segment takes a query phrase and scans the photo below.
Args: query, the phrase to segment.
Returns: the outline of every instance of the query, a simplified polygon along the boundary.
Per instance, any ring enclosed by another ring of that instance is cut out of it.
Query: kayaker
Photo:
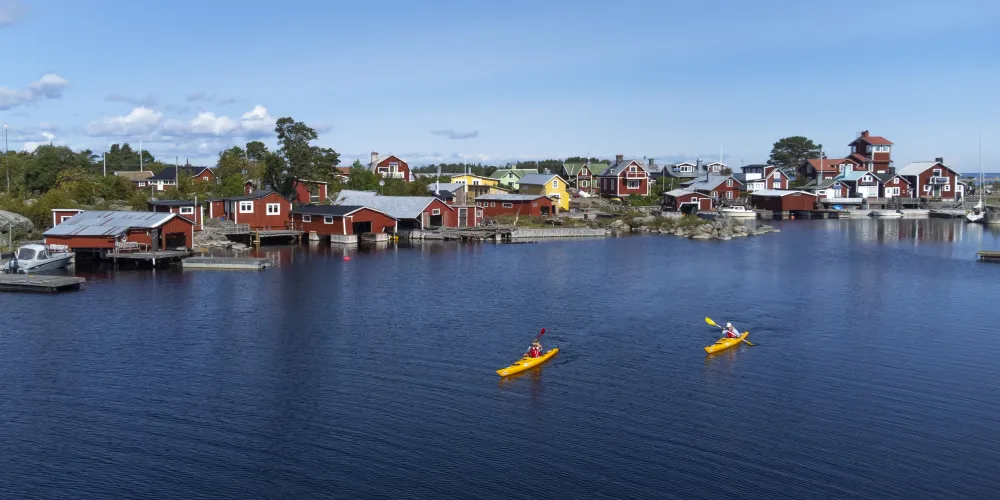
[[[528,351],[528,356],[532,358],[541,357],[542,347],[539,341],[536,338],[531,345]]]
[[[728,338],[736,338],[740,337],[739,332],[734,329],[732,323],[727,322],[726,327],[724,331]]]

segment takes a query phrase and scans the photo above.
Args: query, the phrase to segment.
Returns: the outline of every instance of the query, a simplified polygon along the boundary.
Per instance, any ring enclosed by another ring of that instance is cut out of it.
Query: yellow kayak
[[[747,331],[737,338],[731,338],[725,337],[720,339],[715,343],[704,348],[707,353],[712,353],[732,347],[742,342],[750,333]]]
[[[536,358],[523,357],[518,361],[507,367],[495,371],[501,376],[506,376],[518,373],[543,363],[560,351],[558,348],[554,348]]]

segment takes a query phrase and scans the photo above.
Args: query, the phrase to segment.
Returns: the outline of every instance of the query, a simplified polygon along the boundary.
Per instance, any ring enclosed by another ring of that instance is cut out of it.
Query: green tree
[[[351,167],[346,185],[346,189],[367,191],[378,191],[380,187],[379,184],[380,176],[371,171],[357,161]],[[393,180],[401,181],[397,179],[388,179]]]
[[[778,167],[787,175],[792,174],[808,159],[819,158],[822,146],[816,144],[811,140],[802,136],[793,136],[781,139],[774,143],[770,154],[769,163]]]
[[[285,117],[277,120],[275,130],[278,140],[281,145],[280,155],[285,159],[287,177],[312,180],[327,180],[332,176],[334,169],[339,163],[339,155],[332,149],[313,146],[310,142],[317,139],[318,135],[315,130],[304,123],[296,121],[290,117]]]

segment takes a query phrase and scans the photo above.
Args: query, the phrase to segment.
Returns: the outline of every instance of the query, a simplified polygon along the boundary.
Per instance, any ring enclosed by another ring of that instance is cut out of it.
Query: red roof
[[[859,153],[853,153],[853,154],[849,156],[846,160],[852,161],[856,163],[861,164],[866,163],[868,160],[865,156]]]
[[[848,145],[852,145],[859,141],[864,142],[871,145],[892,145],[893,143],[883,137],[879,136],[871,136],[867,131],[863,131],[860,136]]]
[[[822,160],[822,171],[838,171],[838,166],[839,164],[849,160],[846,158],[826,158]],[[811,166],[818,171],[820,171],[820,159],[809,159],[808,161]]]

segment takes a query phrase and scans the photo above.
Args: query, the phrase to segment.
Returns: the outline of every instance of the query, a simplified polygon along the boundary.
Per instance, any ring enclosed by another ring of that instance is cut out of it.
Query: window
[[[239,213],[253,213],[253,201],[239,201]]]
[[[532,205],[532,207],[538,207],[538,203],[537,202],[533,202]]]
[[[943,191],[947,191],[945,192],[951,191],[951,185],[949,184],[945,184],[943,187]]]
[[[276,215],[280,214],[280,203],[266,203],[266,215]]]
[[[728,187],[732,187],[733,185],[733,180],[732,178],[728,178],[726,182],[726,186]]]
[[[630,166],[628,172],[633,173],[637,172],[637,167],[633,165],[634,166]]]
[[[187,207],[180,207],[179,213],[182,215],[189,215],[194,214],[194,207],[189,206]]]
[[[490,206],[491,208],[496,206],[495,202],[490,202]]]
[[[938,177],[942,176],[942,170],[940,169],[934,169],[932,173],[932,174],[934,177]]]
[[[60,223],[64,222],[68,219],[72,217],[73,216],[67,216],[65,215],[60,217]]]
[[[627,189],[638,189],[642,186],[639,180],[628,180],[627,183]]]
[[[334,217],[332,216],[324,216],[324,224],[333,224],[334,222]]]
[[[930,192],[931,187],[929,185],[925,185],[924,187],[923,185],[923,191],[926,192]]]
[[[558,180],[553,180],[552,183],[552,187],[554,188],[558,188],[559,185]]]
[[[733,192],[731,191],[726,191],[726,198],[728,199],[732,199],[733,197]]]
[[[774,174],[774,179],[776,180],[780,180],[781,178],[781,172],[779,171],[775,171]]]
[[[897,177],[893,179],[893,183],[894,185],[898,185],[899,183],[899,178]]]
[[[208,181],[209,179],[209,177],[207,176],[203,176],[202,178],[204,181]]]
[[[480,181],[478,180],[473,180],[473,185],[479,185],[480,183]]]
[[[439,215],[441,214],[441,210],[439,209],[432,209],[431,214],[433,216]]]
[[[513,204],[511,203],[502,203],[502,208],[513,208]]]
[[[307,215],[303,214],[301,217],[303,223],[310,223],[311,221],[311,215]]]
[[[581,182],[581,186],[584,187],[589,187],[589,181],[585,180],[584,180],[582,181]]]
[[[872,177],[867,175],[862,177],[862,182],[863,182],[867,183],[872,181]]]
[[[477,216],[478,218],[482,218],[483,216],[483,211],[479,210],[477,212]]]
[[[146,182],[144,181],[139,181],[138,184],[139,187],[144,187],[146,184]]]
[[[781,187],[781,182],[779,181],[774,181],[773,184],[773,189],[780,189]]]

